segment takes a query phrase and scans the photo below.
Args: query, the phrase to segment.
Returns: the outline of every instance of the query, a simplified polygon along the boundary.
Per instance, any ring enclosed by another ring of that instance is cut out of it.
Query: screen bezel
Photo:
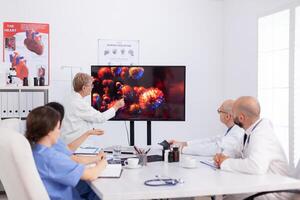
[[[162,67],[174,67],[183,68],[184,74],[184,102],[183,115],[183,119],[144,119],[137,118],[123,119],[115,119],[115,117],[114,117],[108,120],[111,121],[186,121],[186,66],[182,65],[91,65],[91,73],[90,73],[92,76],[92,68],[97,67],[97,68],[104,67],[141,67],[145,68]],[[92,104],[92,97],[91,99],[91,106]],[[99,112],[101,111],[96,110]]]

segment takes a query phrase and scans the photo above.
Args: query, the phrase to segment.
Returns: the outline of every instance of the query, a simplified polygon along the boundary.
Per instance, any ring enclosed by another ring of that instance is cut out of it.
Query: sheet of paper
[[[120,164],[108,164],[106,168],[105,168],[103,172],[102,171],[99,177],[102,178],[119,178],[121,176],[122,170],[122,165]]]

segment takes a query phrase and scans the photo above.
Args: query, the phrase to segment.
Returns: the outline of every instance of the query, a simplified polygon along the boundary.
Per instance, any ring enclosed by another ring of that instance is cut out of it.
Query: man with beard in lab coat
[[[182,150],[182,153],[187,154],[205,156],[214,156],[216,153],[221,152],[228,156],[234,157],[238,156],[240,151],[240,147],[244,133],[242,129],[236,125],[234,123],[232,112],[232,107],[235,100],[229,99],[224,101],[217,111],[219,115],[221,122],[228,128],[224,134],[208,138],[189,141],[187,142],[181,142],[173,140],[170,141],[171,144],[180,146]]]
[[[214,160],[216,164],[221,170],[251,174],[273,174],[287,176],[288,174],[288,163],[284,152],[275,134],[271,123],[269,120],[260,118],[260,105],[256,98],[248,96],[243,96],[236,100],[233,106],[233,110],[234,123],[244,129],[245,133],[242,145],[241,153],[239,158],[232,158],[220,153],[215,155]],[[281,193],[274,193],[262,196],[256,199],[288,199],[287,194]],[[248,194],[242,194],[240,195],[229,195],[225,196],[225,199],[242,199],[250,195]]]

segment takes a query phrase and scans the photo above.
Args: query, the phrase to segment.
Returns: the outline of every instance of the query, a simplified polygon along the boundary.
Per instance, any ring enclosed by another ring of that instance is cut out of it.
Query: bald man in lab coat
[[[229,100],[225,100],[217,110],[218,114],[219,114],[220,120],[227,128],[225,132],[220,135],[202,139],[193,140],[185,142],[181,142],[174,140],[169,141],[172,144],[178,145],[182,148],[182,153],[187,154],[205,156],[214,156],[216,153],[221,152],[228,156],[235,157],[239,155],[241,142],[243,138],[244,132],[239,126],[235,125],[233,120],[232,109],[234,102],[235,101],[231,99],[227,99]]]
[[[221,169],[226,171],[237,172],[248,174],[253,174],[257,175],[262,174],[273,174],[287,176],[288,174],[288,162],[282,147],[274,132],[272,124],[269,120],[260,118],[260,105],[256,98],[248,96],[243,96],[236,100],[233,106],[233,110],[234,123],[244,129],[245,133],[241,147],[241,153],[239,158],[231,158],[223,154],[217,154],[214,158],[216,164]],[[280,199],[289,199],[288,194],[272,193],[255,199],[263,199],[267,200]],[[225,199],[242,199],[248,196],[246,193],[242,195],[230,195],[225,197]]]

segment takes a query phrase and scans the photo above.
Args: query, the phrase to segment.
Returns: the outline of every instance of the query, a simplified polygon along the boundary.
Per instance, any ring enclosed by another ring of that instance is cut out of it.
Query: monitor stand
[[[151,121],[147,121],[147,145],[151,145],[151,140],[152,136],[151,131]],[[134,121],[130,121],[130,146],[133,146],[134,144]]]

